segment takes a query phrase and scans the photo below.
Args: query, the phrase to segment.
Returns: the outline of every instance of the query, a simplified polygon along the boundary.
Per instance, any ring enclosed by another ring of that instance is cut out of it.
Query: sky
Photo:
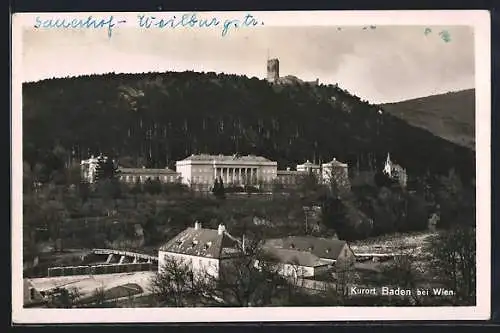
[[[364,29],[360,26],[339,27],[335,26],[274,26],[235,30],[223,37],[219,31],[207,29],[161,29],[147,30],[131,27],[115,30],[110,38],[104,30],[64,30],[56,29],[48,30],[28,28],[23,30],[22,57],[22,72],[23,82],[34,81],[49,78],[113,72],[126,73],[177,71],[191,70],[220,72],[265,78],[267,57],[280,59],[280,76],[293,75],[308,81],[318,78],[320,83],[334,84],[372,103],[385,103],[460,90],[474,88],[474,38],[473,29],[465,26],[387,26]],[[445,30],[449,33],[450,41],[445,41],[438,33]]]

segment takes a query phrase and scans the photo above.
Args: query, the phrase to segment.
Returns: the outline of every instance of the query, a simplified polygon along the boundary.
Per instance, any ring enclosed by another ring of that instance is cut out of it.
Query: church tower
[[[279,61],[276,57],[272,59],[268,59],[267,62],[267,80],[272,83],[275,83],[279,78]]]
[[[386,161],[383,172],[388,175],[390,178],[392,175],[392,162],[390,158],[390,154],[388,153]]]

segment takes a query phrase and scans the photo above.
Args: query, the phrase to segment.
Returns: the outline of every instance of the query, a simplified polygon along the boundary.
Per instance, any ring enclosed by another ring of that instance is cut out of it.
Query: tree
[[[212,280],[213,289],[215,295],[219,296],[225,306],[236,306],[240,307],[257,306],[268,306],[273,304],[275,298],[279,296],[281,292],[288,290],[289,285],[285,278],[280,274],[281,269],[275,258],[266,253],[260,246],[260,242],[248,240],[244,250],[241,250],[238,256],[228,262],[220,272],[217,280]]]
[[[160,194],[162,190],[162,185],[159,179],[157,178],[153,179],[149,178],[145,181],[144,186],[144,191],[148,193],[154,195]]]
[[[80,296],[78,289],[74,288],[69,289],[62,287],[57,287],[49,294],[47,305],[51,308],[72,308],[78,303]]]
[[[454,169],[450,169],[447,176],[438,177],[436,187],[436,200],[439,205],[440,215],[440,223],[437,227],[444,228],[454,226],[458,224],[462,224],[471,226],[475,224],[475,197],[474,199],[475,188],[469,188],[465,186],[457,173]]]
[[[416,251],[413,249],[406,249],[403,244],[395,244],[395,256],[393,261],[388,265],[384,267],[382,271],[390,285],[396,286],[402,289],[408,289],[412,291],[410,295],[408,295],[408,301],[413,305],[421,305],[422,301],[422,297],[417,295],[415,291],[417,283],[421,276],[423,269],[420,262],[418,261]]]
[[[337,301],[341,304],[344,304],[348,295],[349,291],[349,286],[353,283],[356,276],[354,267],[354,263],[352,260],[344,259],[339,259],[335,264],[334,270],[333,274],[334,274],[335,293]]]
[[[205,281],[201,276],[194,273],[190,264],[185,260],[174,258],[170,258],[163,262],[162,269],[154,277],[151,282],[151,291],[160,306],[175,307],[192,306],[196,302],[201,300],[204,291]]]
[[[449,231],[441,231],[437,236],[433,238],[429,244],[433,262],[432,266],[436,268],[438,275],[441,279],[446,287],[456,292],[455,302],[459,304],[470,304],[475,302],[476,291],[475,287],[476,283],[476,232],[475,227],[458,226],[454,229]]]
[[[214,184],[212,190],[213,195],[218,199],[225,199],[225,190],[223,182],[222,177],[219,176],[219,177],[215,179]]]

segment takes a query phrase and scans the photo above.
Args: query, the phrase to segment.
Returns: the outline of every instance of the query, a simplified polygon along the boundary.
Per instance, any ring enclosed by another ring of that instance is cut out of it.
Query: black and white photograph
[[[490,89],[489,14],[481,11],[297,12],[30,13],[13,16],[12,196],[13,200],[13,320],[45,323],[102,321],[290,321],[354,319],[485,319],[489,317],[490,277]]]

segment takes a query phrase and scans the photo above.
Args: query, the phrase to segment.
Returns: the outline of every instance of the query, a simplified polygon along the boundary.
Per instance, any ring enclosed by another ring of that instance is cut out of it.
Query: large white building
[[[218,279],[221,270],[225,264],[242,255],[241,246],[241,242],[226,232],[224,225],[219,225],[218,229],[210,229],[202,228],[201,223],[196,222],[194,227],[189,227],[168,242],[159,249],[158,262],[158,268],[160,272],[166,267],[167,262],[171,260],[188,265],[195,274],[207,274]]]
[[[176,162],[176,172],[180,174],[182,178],[182,183],[190,185],[204,185],[208,187],[212,185],[215,179],[222,179],[224,184],[235,185],[254,185],[270,183],[277,177],[277,162],[273,161],[261,156],[250,155],[242,156],[236,154],[231,156],[223,155],[194,154],[184,159]]]

